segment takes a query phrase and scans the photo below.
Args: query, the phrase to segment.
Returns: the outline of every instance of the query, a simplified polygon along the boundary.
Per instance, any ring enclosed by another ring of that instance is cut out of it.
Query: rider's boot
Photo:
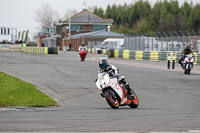
[[[128,83],[126,86],[125,86],[128,91],[127,92],[129,96],[134,97],[134,95],[131,88],[130,87]]]
[[[181,66],[183,69],[184,71],[184,67],[182,62],[181,61],[180,59],[178,62]]]
[[[183,63],[180,63],[180,64],[184,71],[184,68]]]
[[[101,93],[100,91],[100,95],[104,98],[105,96],[102,91]]]

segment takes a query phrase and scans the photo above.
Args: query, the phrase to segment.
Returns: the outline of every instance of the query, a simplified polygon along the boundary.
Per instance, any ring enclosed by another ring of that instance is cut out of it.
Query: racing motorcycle
[[[81,61],[84,61],[86,57],[87,53],[87,51],[84,47],[80,52],[80,55]]]
[[[191,70],[192,70],[193,66],[194,59],[194,55],[190,54],[188,54],[185,56],[184,63],[184,71],[185,69],[184,73],[189,75]]]
[[[96,84],[98,90],[100,90],[101,96],[105,98],[107,102],[113,109],[118,109],[120,105],[121,106],[127,105],[132,108],[137,108],[139,104],[139,101],[137,96],[133,90],[132,91],[133,95],[132,97],[127,94],[127,90],[124,85],[119,83],[116,77],[112,78],[109,77],[108,73],[100,71],[98,73],[98,79],[95,80]]]

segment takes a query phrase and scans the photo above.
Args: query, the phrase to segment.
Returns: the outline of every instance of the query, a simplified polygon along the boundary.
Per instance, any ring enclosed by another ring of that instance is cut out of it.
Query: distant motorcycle
[[[132,91],[134,98],[132,95],[132,97],[127,94],[127,90],[123,85],[118,83],[117,78],[110,78],[108,74],[105,72],[99,71],[98,74],[98,79],[95,80],[97,88],[100,90],[101,94],[102,97],[106,97],[105,98],[107,102],[113,109],[118,109],[120,105],[121,106],[127,105],[132,108],[137,108],[139,104],[139,101],[137,96],[133,90]]]
[[[184,73],[189,75],[193,67],[194,57],[194,55],[189,54],[187,55],[186,56],[184,60],[184,71],[185,69]]]
[[[87,53],[87,51],[84,47],[84,49],[80,51],[80,55],[81,61],[84,61],[86,57]]]

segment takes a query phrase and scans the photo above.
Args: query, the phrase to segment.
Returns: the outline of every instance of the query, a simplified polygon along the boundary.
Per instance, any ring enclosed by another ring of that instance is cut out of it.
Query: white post
[[[69,38],[71,33],[70,22],[70,15],[69,17]]]

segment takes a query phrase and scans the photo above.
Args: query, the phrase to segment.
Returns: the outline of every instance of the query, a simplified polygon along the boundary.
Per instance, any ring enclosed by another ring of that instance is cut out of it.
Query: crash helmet
[[[84,46],[84,42],[83,43],[82,41],[81,46]]]
[[[187,44],[185,47],[186,50],[190,50],[190,44]]]
[[[101,70],[105,70],[107,68],[108,64],[107,60],[105,59],[101,59],[99,62],[99,66]]]

